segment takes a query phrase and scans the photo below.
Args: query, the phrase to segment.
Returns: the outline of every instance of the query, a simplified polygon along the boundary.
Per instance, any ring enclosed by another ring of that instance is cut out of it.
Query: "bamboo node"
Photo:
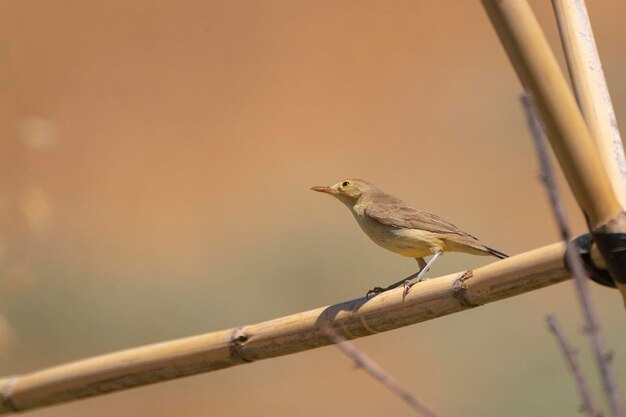
[[[461,276],[454,281],[452,285],[452,294],[454,298],[458,300],[461,305],[465,307],[476,307],[480,304],[474,304],[469,298],[467,292],[468,287],[465,282],[466,281],[473,277],[473,270],[469,270],[464,272]]]
[[[245,356],[244,349],[245,345],[249,338],[245,333],[242,327],[235,327],[230,336],[228,344],[231,357],[236,358],[244,362],[253,362],[253,359],[248,358]]]
[[[0,391],[0,397],[3,407],[9,410],[16,412],[21,411],[17,407],[13,401],[13,389],[17,382],[19,377],[15,376],[8,378],[5,382],[4,386]]]

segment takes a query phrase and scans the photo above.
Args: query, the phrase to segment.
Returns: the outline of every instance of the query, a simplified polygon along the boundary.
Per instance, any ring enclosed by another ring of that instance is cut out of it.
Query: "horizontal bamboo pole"
[[[547,135],[578,203],[588,218],[591,229],[595,230],[618,218],[622,209],[616,198],[598,152],[568,84],[529,5],[526,0],[481,0],[525,89],[531,93],[545,124]]]
[[[544,287],[568,279],[569,275],[564,266],[564,243],[557,243],[502,260],[477,269],[453,274],[416,284],[403,300],[402,287],[381,294],[371,299],[361,298],[264,322],[192,337],[125,350],[0,380],[0,414],[26,410],[205,372],[303,351],[331,344],[324,332],[329,327],[344,339],[353,339],[391,330],[454,313]],[[601,260],[595,251],[595,261]]]

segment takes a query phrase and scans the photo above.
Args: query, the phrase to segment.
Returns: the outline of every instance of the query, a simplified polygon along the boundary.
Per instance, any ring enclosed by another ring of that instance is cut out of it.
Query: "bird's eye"
[[[350,185],[350,182],[349,181],[345,181],[342,183],[342,187],[346,187]]]

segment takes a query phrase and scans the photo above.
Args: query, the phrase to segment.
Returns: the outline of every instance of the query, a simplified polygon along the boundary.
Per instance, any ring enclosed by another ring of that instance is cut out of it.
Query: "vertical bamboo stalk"
[[[483,0],[484,6],[510,58],[525,89],[532,93],[546,127],[546,132],[562,168],[580,206],[587,216],[592,229],[599,228],[617,217],[621,211],[597,150],[573,96],[543,33],[527,1],[521,0]]]
[[[612,184],[614,192],[622,207],[626,207],[626,161],[622,142],[613,107],[584,0],[552,0],[553,7],[557,21],[570,75],[578,103]]]
[[[586,217],[595,242],[602,253],[611,274],[626,304],[626,252],[620,250],[626,240],[626,214],[618,201],[597,149],[568,84],[527,1],[523,0],[481,0],[524,87],[533,97],[545,126],[546,134],[578,203]]]

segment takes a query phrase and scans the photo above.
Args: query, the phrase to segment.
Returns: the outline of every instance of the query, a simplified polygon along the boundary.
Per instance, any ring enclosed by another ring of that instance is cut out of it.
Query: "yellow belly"
[[[445,250],[445,245],[441,235],[426,231],[414,229],[402,229],[384,225],[370,219],[357,217],[357,220],[362,229],[368,236],[373,241],[380,246],[395,253],[408,257],[421,258],[434,254],[435,252]]]

